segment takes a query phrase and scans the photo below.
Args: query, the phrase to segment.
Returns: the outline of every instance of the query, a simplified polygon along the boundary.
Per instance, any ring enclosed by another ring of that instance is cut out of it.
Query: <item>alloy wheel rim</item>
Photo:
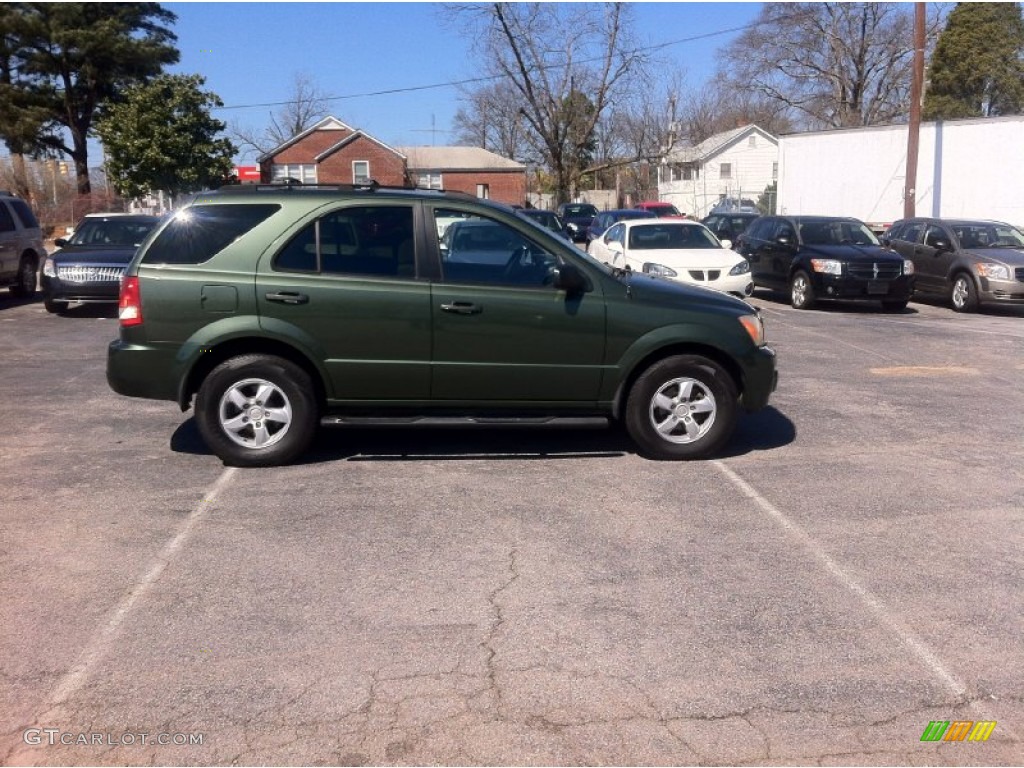
[[[792,289],[792,292],[794,303],[801,307],[806,302],[806,291],[807,287],[805,279],[802,277],[797,277],[794,281]]]
[[[221,397],[218,407],[218,421],[223,432],[234,444],[251,449],[265,449],[277,443],[285,437],[291,427],[293,415],[291,403],[281,388],[268,380],[257,378],[248,378],[232,384]]]
[[[956,280],[953,287],[952,296],[953,305],[961,309],[966,303],[968,292],[964,278],[961,277]]]
[[[649,417],[651,425],[662,439],[675,444],[690,444],[702,439],[714,425],[717,413],[717,403],[709,388],[702,381],[689,377],[679,377],[666,382],[652,396],[649,407]]]

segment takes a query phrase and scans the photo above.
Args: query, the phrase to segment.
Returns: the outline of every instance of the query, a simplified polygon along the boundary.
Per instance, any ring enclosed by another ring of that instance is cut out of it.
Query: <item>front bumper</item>
[[[979,300],[984,303],[1016,304],[1024,304],[1024,280],[995,280],[979,276]]]
[[[776,365],[776,354],[773,348],[769,346],[764,346],[756,349],[754,353],[743,359],[743,383],[744,387],[741,402],[744,409],[748,411],[760,410],[767,405],[771,395],[777,389],[778,379],[778,373]]]
[[[846,275],[839,276],[813,272],[810,277],[812,285],[818,298],[826,299],[900,301],[908,301],[913,293],[914,277],[909,274],[887,280],[867,280],[850,277]]]
[[[43,275],[41,279],[41,286],[47,298],[58,301],[101,302],[117,302],[119,297],[120,279],[86,280],[69,280]]]

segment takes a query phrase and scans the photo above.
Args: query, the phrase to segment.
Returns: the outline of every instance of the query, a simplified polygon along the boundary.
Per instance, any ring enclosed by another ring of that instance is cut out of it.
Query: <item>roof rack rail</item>
[[[404,186],[381,185],[375,179],[367,183],[353,184],[324,184],[318,183],[306,184],[290,178],[275,182],[267,183],[239,183],[222,185],[217,191],[222,193],[233,194],[238,194],[265,191],[287,191],[292,190],[307,191],[372,192],[383,191],[396,191],[455,196],[471,200],[480,200],[477,196],[472,193],[461,190],[432,189]]]

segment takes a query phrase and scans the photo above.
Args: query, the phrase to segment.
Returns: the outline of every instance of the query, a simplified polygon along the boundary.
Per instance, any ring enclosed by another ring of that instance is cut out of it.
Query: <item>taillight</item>
[[[123,277],[121,284],[119,298],[119,322],[121,327],[137,326],[143,323],[141,304],[141,297],[138,277]]]

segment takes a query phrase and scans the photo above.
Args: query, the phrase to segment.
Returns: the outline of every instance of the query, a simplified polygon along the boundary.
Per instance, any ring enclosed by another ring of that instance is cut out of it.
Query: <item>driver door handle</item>
[[[309,296],[303,293],[291,292],[269,292],[264,295],[267,301],[294,305],[305,304],[309,302]]]
[[[477,314],[482,313],[484,307],[470,302],[455,301],[453,302],[440,305],[440,309],[445,312],[467,315]]]

